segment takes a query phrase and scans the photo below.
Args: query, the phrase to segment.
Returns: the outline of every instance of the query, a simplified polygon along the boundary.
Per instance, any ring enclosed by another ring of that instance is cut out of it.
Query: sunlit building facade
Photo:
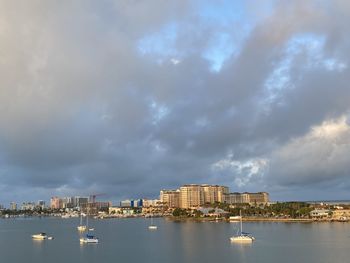
[[[160,200],[166,207],[171,208],[176,208],[180,206],[180,190],[161,190],[160,193]]]

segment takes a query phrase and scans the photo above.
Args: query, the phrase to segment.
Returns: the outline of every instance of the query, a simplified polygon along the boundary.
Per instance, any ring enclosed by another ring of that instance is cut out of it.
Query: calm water
[[[33,218],[29,219],[0,219],[0,262],[21,262],[32,263],[48,262],[52,263],[73,262],[99,262],[103,263],[114,262],[162,262],[166,263],[171,262],[202,262],[247,262],[265,263],[279,262],[338,263],[350,262],[350,223],[292,223],[244,223],[245,230],[253,233],[257,240],[251,245],[230,244],[229,237],[235,233],[238,225],[231,223],[217,223],[171,222],[164,219],[153,219],[159,229],[155,231],[149,231],[147,227],[150,221],[146,219],[131,219],[89,220],[89,224],[95,227],[95,233],[100,239],[100,244],[79,244],[79,236],[76,229],[79,219]],[[44,231],[53,236],[55,240],[35,241],[31,240],[31,234]]]

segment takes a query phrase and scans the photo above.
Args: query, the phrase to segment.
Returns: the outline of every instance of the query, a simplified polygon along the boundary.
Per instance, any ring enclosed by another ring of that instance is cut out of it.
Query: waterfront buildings
[[[60,198],[56,197],[51,197],[50,202],[50,207],[53,209],[59,209],[60,207]]]
[[[22,203],[21,208],[22,212],[24,210],[29,210],[31,211],[35,209],[36,205],[34,202],[25,202],[23,203]]]
[[[161,190],[160,193],[160,200],[163,204],[169,208],[176,208],[180,206],[180,190],[178,189],[176,190]]]
[[[178,190],[160,190],[160,200],[166,207],[171,208],[177,208],[177,207],[185,209],[190,208],[194,208],[199,207],[205,204],[223,203],[232,204],[240,204],[244,203],[260,205],[269,203],[269,194],[265,192],[250,193],[246,192],[242,193],[229,193],[229,188],[225,186],[202,184],[189,184],[181,186]]]
[[[189,208],[193,208],[201,206],[205,204],[212,204],[218,202],[224,203],[226,196],[229,192],[229,188],[225,186],[214,185],[202,184],[203,185],[195,184],[187,184],[182,186],[176,190],[160,190],[160,199],[163,204],[169,208],[175,208],[179,207],[185,209]]]
[[[204,203],[209,203],[211,204],[217,202],[224,203],[225,199],[225,194],[226,196],[229,192],[229,188],[225,186],[213,185],[208,185],[206,184],[201,186],[203,190],[204,198]]]
[[[310,216],[313,218],[319,218],[317,219],[325,218],[329,217],[331,213],[331,210],[327,209],[315,209],[310,212]]]
[[[50,200],[50,206],[52,209],[56,209],[75,208],[81,208],[83,205],[88,203],[88,197],[72,196],[74,197],[65,197],[61,198],[57,197],[52,197]]]
[[[179,207],[184,209],[189,208],[198,207],[204,204],[204,193],[203,188],[199,185],[194,184],[190,184],[188,185],[184,185],[180,187],[180,192]]]
[[[143,199],[143,203],[142,207],[144,208],[151,207],[156,207],[162,204],[161,201],[162,200],[156,199]]]
[[[234,193],[225,194],[225,198],[224,202],[228,204],[240,204],[245,203],[254,205],[255,204],[257,205],[270,203],[269,202],[269,194],[265,192],[249,193],[247,192],[241,193],[236,192]]]
[[[337,220],[349,220],[350,218],[350,210],[348,209],[335,209],[337,210],[332,210],[332,219]]]

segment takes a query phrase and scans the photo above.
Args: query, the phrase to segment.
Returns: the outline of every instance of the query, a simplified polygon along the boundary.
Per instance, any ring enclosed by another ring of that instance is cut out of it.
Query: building
[[[226,196],[229,192],[229,188],[225,186],[214,185],[210,185],[204,184],[206,185],[201,185],[204,195],[204,203],[207,203],[212,204],[217,202],[222,203],[224,203],[225,199],[225,194]]]
[[[50,200],[50,205],[51,209],[59,209],[60,207],[60,198],[56,197],[52,197]]]
[[[162,205],[161,200],[157,199],[143,199],[143,206],[141,207],[145,208],[152,207],[157,207],[161,205]]]
[[[45,207],[45,201],[43,200],[39,200],[37,203],[37,207],[41,209],[44,209]]]
[[[350,220],[350,209],[336,209],[338,210],[333,210],[332,213],[332,219],[337,220]]]
[[[256,193],[245,193],[249,196],[248,199],[249,203],[252,204],[265,204],[269,202],[269,194],[265,192],[260,192]]]
[[[269,194],[265,192],[251,193],[246,192],[242,193],[238,193],[237,192],[233,193],[225,194],[225,203],[230,204],[244,204],[242,203],[255,205],[268,204],[269,202]]]
[[[179,204],[180,208],[186,209],[189,208],[196,208],[204,204],[204,194],[203,189],[201,185],[193,184],[187,184],[189,185],[184,185],[180,187],[180,193]]]
[[[161,190],[160,193],[160,200],[163,205],[169,208],[178,208],[180,205],[180,190]]]
[[[137,200],[133,200],[132,199],[131,206],[135,208],[140,207],[144,206],[143,205],[143,199],[135,199]]]
[[[72,206],[77,208],[81,208],[83,205],[88,203],[88,197],[85,197],[75,196],[71,198],[72,204]]]
[[[204,184],[200,185],[194,184],[190,184],[188,185],[184,185],[180,188],[179,205],[180,208],[194,208],[206,204],[220,203],[224,203],[226,199],[226,196],[229,192],[229,188],[225,186],[213,185]]]
[[[23,204],[22,202],[21,209],[22,210],[31,210],[31,211],[35,209],[36,206],[34,202],[24,202]]]
[[[240,193],[234,192],[236,193],[230,193],[225,196],[225,203],[230,204],[236,204],[243,203],[242,198],[242,194]]]
[[[313,218],[319,218],[317,219],[325,218],[329,217],[331,213],[331,211],[327,209],[315,209],[310,212],[310,216]]]
[[[17,210],[17,203],[13,202],[11,202],[10,205],[10,210],[15,211]]]
[[[132,207],[132,200],[127,200],[129,199],[121,201],[120,202],[120,207]]]

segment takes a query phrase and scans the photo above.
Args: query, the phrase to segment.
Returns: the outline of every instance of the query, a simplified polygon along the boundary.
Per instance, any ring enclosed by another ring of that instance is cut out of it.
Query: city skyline
[[[38,200],[52,196],[87,195],[104,192],[104,199],[121,200],[134,196],[156,197],[160,188],[171,189],[187,183],[226,185],[237,192],[269,192],[271,200],[333,200],[349,199],[350,173],[350,94],[349,81],[350,45],[349,36],[350,4],[345,0],[278,1],[270,0],[259,2],[250,0],[190,1],[77,1],[65,3],[50,1],[0,1],[0,203],[5,205],[26,200]]]

